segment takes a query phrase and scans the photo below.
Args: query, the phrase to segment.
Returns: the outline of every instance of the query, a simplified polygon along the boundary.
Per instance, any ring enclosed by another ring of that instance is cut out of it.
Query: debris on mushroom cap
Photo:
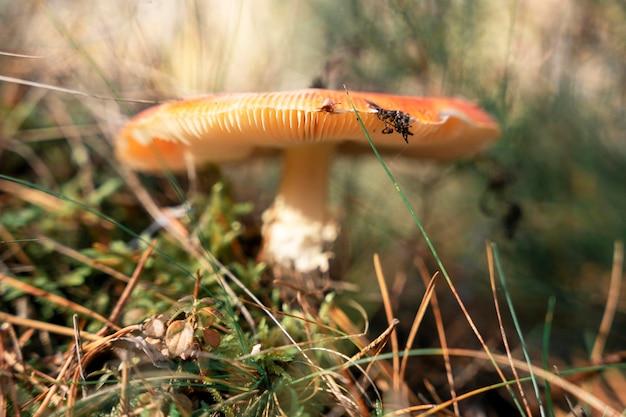
[[[186,167],[186,153],[197,164],[240,160],[268,148],[280,149],[302,143],[333,142],[350,151],[358,145],[368,145],[362,129],[354,115],[354,111],[344,91],[305,89],[282,92],[218,94],[166,103],[149,109],[139,114],[122,128],[115,141],[116,158],[134,169],[145,171],[173,170],[182,172]],[[397,96],[377,93],[351,92],[352,100],[376,146],[382,151],[402,149],[402,155],[429,158],[448,159],[471,155],[499,136],[499,127],[488,114],[470,102],[458,99],[424,98]],[[398,135],[390,134],[399,128],[393,122],[403,123]]]

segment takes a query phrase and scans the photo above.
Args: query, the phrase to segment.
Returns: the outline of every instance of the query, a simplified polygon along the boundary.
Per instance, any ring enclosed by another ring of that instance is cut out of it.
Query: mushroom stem
[[[335,146],[330,144],[316,144],[309,146],[288,148],[284,153],[282,178],[277,196],[284,199],[285,203],[300,211],[302,215],[314,220],[322,220],[325,216],[330,168]]]
[[[328,179],[335,145],[327,144],[314,144],[309,146],[288,148],[284,155],[282,179],[275,202],[263,215],[264,254],[267,261],[304,273],[315,271],[328,272],[328,261],[332,254],[328,250],[336,238],[338,229],[335,223],[328,219],[326,208],[328,188]]]

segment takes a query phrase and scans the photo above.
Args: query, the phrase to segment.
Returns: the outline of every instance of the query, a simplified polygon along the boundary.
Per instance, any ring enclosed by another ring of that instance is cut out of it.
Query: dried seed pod
[[[183,320],[176,320],[171,322],[167,330],[165,337],[165,342],[170,356],[178,356],[185,359],[191,356],[193,344],[194,344],[194,329],[190,324]]]

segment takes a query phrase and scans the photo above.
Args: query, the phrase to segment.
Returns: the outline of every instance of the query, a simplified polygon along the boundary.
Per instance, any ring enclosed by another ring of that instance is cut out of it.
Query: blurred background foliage
[[[386,160],[424,223],[473,314],[485,320],[481,330],[495,330],[487,273],[485,241],[498,241],[516,305],[531,337],[542,322],[549,296],[557,296],[555,349],[584,349],[582,335],[595,333],[606,298],[614,243],[626,236],[626,105],[626,6],[622,0],[571,0],[359,1],[355,0],[111,1],[0,1],[1,75],[86,92],[86,97],[8,81],[0,82],[0,172],[44,186],[94,207],[138,233],[150,222],[117,174],[109,143],[125,119],[147,105],[132,100],[165,100],[212,92],[295,89],[318,83],[330,87],[414,95],[451,95],[476,100],[498,118],[504,132],[500,141],[475,160],[443,165],[403,161],[402,152]],[[406,279],[398,301],[399,317],[412,317],[423,290],[415,262],[420,257],[433,266],[417,229],[373,155],[354,160],[338,159],[333,170],[332,203],[343,229],[337,248],[336,276],[362,285],[361,302],[375,306],[380,297],[373,283],[372,253],[380,253],[389,282]],[[121,230],[104,225],[86,227],[90,220],[74,221],[82,209],[74,207],[61,216],[58,209],[34,208],[3,187],[0,197],[0,220],[15,239],[32,239],[43,233],[79,250],[95,243],[131,238]],[[269,159],[221,168],[235,201],[254,201],[255,209],[241,219],[251,231],[271,199],[277,182],[279,160]],[[179,204],[180,200],[165,179],[145,177],[145,183],[161,205]],[[57,259],[25,245],[32,257],[62,271]],[[207,170],[200,187],[207,194],[219,175]],[[622,347],[626,341],[617,327],[608,344]],[[449,323],[460,315],[447,294],[441,302],[449,304]],[[626,327],[623,295],[616,326]],[[6,248],[4,269],[16,263]],[[437,344],[433,334],[421,343]]]

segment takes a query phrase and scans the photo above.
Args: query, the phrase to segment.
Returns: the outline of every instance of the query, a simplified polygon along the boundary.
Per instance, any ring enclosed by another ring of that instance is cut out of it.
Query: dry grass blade
[[[621,240],[614,243],[614,249],[613,262],[608,297],[598,333],[590,357],[592,363],[599,363],[603,354],[607,338],[610,332],[610,329],[614,319],[620,296],[621,282],[622,282],[624,261],[624,244]]]
[[[83,254],[76,250],[62,244],[56,241],[43,236],[36,237],[41,245],[47,248],[55,251],[61,254],[76,260],[94,269],[102,272],[109,276],[122,282],[128,283],[130,279],[124,274],[110,267],[104,263],[96,261]],[[99,245],[93,244],[97,247]]]
[[[54,382],[49,386],[48,390],[36,399],[39,405],[32,417],[41,417],[49,414],[48,406],[52,401],[57,405],[62,404],[67,394],[70,394],[67,398],[68,404],[76,398],[76,391],[80,381],[80,373],[76,363],[76,358],[73,353],[74,351],[71,346]],[[84,345],[82,350],[87,353],[82,359],[82,368],[85,368],[85,362],[87,357],[91,358],[94,353],[106,347],[112,339],[123,336],[131,332],[139,329],[139,326],[129,326],[119,330],[113,334],[105,337],[98,336],[83,332],[79,332],[81,337],[93,342]],[[68,374],[74,372],[75,383],[67,390],[65,382],[71,379]],[[64,391],[62,396],[56,393],[58,389],[63,389]]]
[[[102,272],[109,276],[122,282],[128,283],[131,279],[124,274],[110,267],[103,263],[96,260],[92,259],[78,251],[46,237],[41,236],[37,238],[39,243],[43,246],[51,249],[59,253],[74,259],[94,269]],[[146,283],[139,282],[138,285],[145,291],[158,298],[171,304],[175,304],[176,300],[173,299],[155,291]],[[94,246],[98,246],[96,243]]]
[[[407,340],[403,356],[399,375],[401,379],[404,379],[406,372],[407,363],[409,358],[409,352],[412,346],[420,325],[423,319],[424,315],[433,295],[438,276],[438,272],[433,275],[433,276],[428,283],[423,297],[412,324]]]
[[[387,286],[380,262],[379,254],[375,253],[373,257],[376,275],[379,286],[388,324],[391,327],[395,322],[397,325],[397,320],[394,316]],[[399,349],[397,335],[398,334],[394,333],[391,336],[391,344],[393,356],[392,362],[393,366],[393,389],[397,392],[399,392],[401,380],[399,362],[399,357],[398,353]]]
[[[71,379],[72,384],[70,386],[67,401],[67,408],[71,410],[78,397],[78,387],[82,387],[82,378],[81,369],[86,369],[92,360],[102,353],[102,351],[108,349],[112,340],[123,337],[132,332],[139,330],[140,326],[136,325],[132,325],[121,329],[112,334],[105,337],[100,337],[99,340],[88,344],[84,345],[83,350],[85,354],[82,358],[80,368],[76,363],[74,367],[68,366],[68,368],[73,375]],[[68,363],[74,364],[74,356],[70,355],[67,360]]]
[[[42,298],[55,304],[61,307],[69,309],[99,321],[107,325],[112,328],[119,330],[121,328],[106,318],[97,313],[90,310],[81,305],[28,284],[20,281],[0,272],[0,282],[10,286],[15,289],[22,291],[36,297]]]
[[[16,181],[9,181],[5,179],[0,179],[0,190],[14,195],[19,199],[40,207],[51,213],[57,213],[63,211],[67,201],[72,201],[70,198],[64,199],[61,194],[53,192],[47,192],[35,187],[30,187]],[[94,210],[82,210],[75,212],[81,222],[92,225],[97,225],[106,229],[112,228],[110,222],[103,216],[96,216]]]
[[[616,407],[620,407],[622,408],[626,407],[626,379],[624,376],[623,371],[616,369],[608,369],[602,373],[602,379],[605,384],[601,384],[607,392],[607,396],[617,403]]]
[[[355,362],[362,358],[364,355],[369,354],[372,350],[374,356],[378,354],[386,344],[396,327],[399,323],[399,319],[392,319],[390,325],[375,339],[356,354],[351,357],[349,361]]]
[[[623,275],[624,257],[624,245],[622,241],[615,241],[614,246],[613,261],[607,298],[604,311],[596,338],[590,354],[590,362],[595,365],[607,362],[604,351],[607,339],[609,335],[619,302]],[[615,369],[607,369],[599,373],[592,373],[585,377],[587,390],[607,400],[606,401],[615,404],[615,407],[622,407],[626,406],[626,381],[622,372]]]
[[[400,320],[393,319],[391,323],[379,336],[366,346],[362,348],[359,352],[348,359],[345,363],[344,367],[352,366],[367,354],[373,357],[379,356],[378,355],[387,343],[394,332]],[[365,386],[363,382],[366,381],[374,386],[373,380],[371,378],[371,368],[380,361],[376,360],[372,360],[367,366],[363,372],[363,381],[359,384],[360,392],[365,392]],[[391,392],[395,401],[403,400],[402,393],[407,392],[406,387],[401,387],[398,389],[392,388]],[[368,409],[362,402],[360,395],[352,395],[360,404],[361,415],[369,414]],[[396,378],[396,373],[393,371],[393,377]],[[347,376],[349,380],[351,379],[348,374]]]
[[[17,365],[23,370],[23,359],[20,345],[19,344],[13,327],[7,323],[3,323],[0,327],[0,371],[3,375],[3,381],[0,381],[0,411],[3,417],[7,415],[8,399],[16,405],[18,400],[17,389],[11,368]],[[5,350],[5,336],[9,336],[13,350]]]
[[[350,319],[345,313],[344,311],[337,307],[333,307],[328,310],[328,313],[333,323],[342,331],[348,335],[350,335],[350,339],[356,344],[360,351],[364,350],[370,343],[366,337],[364,332],[359,329]],[[375,361],[375,363],[379,368],[379,370],[385,379],[389,381],[393,381],[393,370],[387,361]]]
[[[446,371],[446,377],[448,381],[451,399],[455,400],[457,396],[456,391],[450,356],[448,353],[448,347],[442,315],[439,305],[437,294],[434,290],[430,300],[440,343]],[[417,259],[417,267],[424,284],[428,287],[432,281],[432,278],[425,264],[423,259],[421,257]],[[458,402],[454,400],[453,404],[454,414],[458,416],[460,413]]]
[[[451,279],[445,279],[454,297],[472,331],[476,337],[485,353],[490,359],[490,361],[494,368],[498,376],[502,382],[506,382],[507,379],[502,370],[498,365],[498,363],[493,355],[493,353],[486,343],[484,338],[478,329],[474,320],[469,313],[466,306],[454,285]]]
[[[5,56],[21,58],[32,59],[43,59],[53,56],[51,55],[38,55],[40,56],[35,55],[21,54],[8,52],[6,51],[0,51],[0,55]]]
[[[531,371],[536,376],[560,388],[576,397],[582,402],[596,410],[602,415],[608,417],[615,417],[622,416],[622,413],[586,390],[570,382],[564,378],[547,371],[537,366],[531,365],[531,367],[524,361],[516,359],[511,359],[504,355],[491,352],[491,354],[481,351],[465,349],[450,348],[448,353],[452,356],[465,357],[484,360],[493,360],[502,365],[508,365],[512,362],[517,369],[530,374]],[[483,387],[481,389],[458,395],[456,399],[446,401],[431,408],[427,411],[417,415],[421,417],[429,416],[442,411],[446,408],[452,405],[453,401],[460,401],[471,397],[483,392],[501,387],[504,384],[510,384],[515,382],[507,381],[501,383]],[[424,406],[415,406],[401,410],[397,410],[387,415],[398,416],[409,412],[422,410]]]
[[[132,103],[151,104],[158,104],[158,101],[137,99],[124,99],[101,95],[99,95],[83,92],[85,91],[71,89],[60,87],[45,83],[36,82],[8,76],[0,75],[0,81],[34,87],[44,90],[48,90],[58,92],[101,100],[106,101],[120,101]]]
[[[509,359],[509,365],[513,373],[519,393],[521,397],[528,416],[533,416],[524,390],[521,384],[518,372],[514,365],[510,347],[502,319],[502,317],[498,300],[495,279],[494,256],[492,246],[487,243],[486,248],[488,261],[490,281],[493,299],[501,337],[507,356]],[[513,399],[515,396],[510,386],[506,385]]]
[[[50,212],[57,212],[62,209],[64,202],[53,195],[13,182],[2,179],[0,179],[0,190],[14,195],[19,199],[41,207]]]
[[[74,336],[74,329],[46,322],[31,319],[23,318],[2,312],[0,312],[0,321],[10,323],[17,326],[22,326],[27,328],[31,328],[71,337]],[[80,336],[85,339],[93,341],[100,340],[100,336],[94,335],[87,332],[81,331]]]

